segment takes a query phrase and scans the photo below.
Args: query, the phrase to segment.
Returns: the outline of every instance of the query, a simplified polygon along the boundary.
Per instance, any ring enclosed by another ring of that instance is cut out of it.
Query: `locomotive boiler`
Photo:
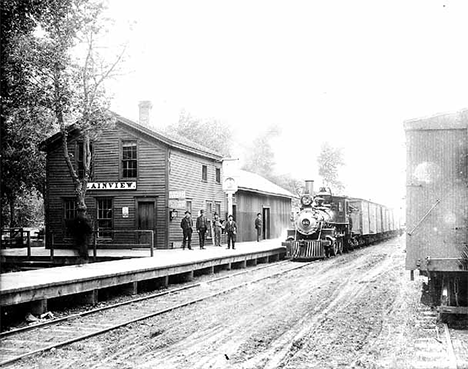
[[[340,196],[334,196],[329,188],[323,187],[315,194],[312,179],[305,182],[305,192],[300,199],[300,211],[293,217],[294,229],[288,230],[287,239],[283,244],[287,247],[287,255],[293,260],[310,260],[324,258],[340,254],[345,251],[349,243],[347,242],[350,232],[348,213],[348,202],[346,197]]]

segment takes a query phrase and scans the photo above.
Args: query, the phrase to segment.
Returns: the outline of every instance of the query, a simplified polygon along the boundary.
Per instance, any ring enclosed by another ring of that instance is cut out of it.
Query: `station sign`
[[[137,188],[137,183],[135,182],[90,182],[88,183],[87,184],[87,190],[136,190]]]

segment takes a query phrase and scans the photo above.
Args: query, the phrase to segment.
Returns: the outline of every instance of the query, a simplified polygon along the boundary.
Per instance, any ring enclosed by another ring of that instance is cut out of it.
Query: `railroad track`
[[[425,333],[423,337],[416,339],[414,343],[415,355],[412,364],[414,368],[453,369],[468,368],[466,348],[462,341],[467,341],[468,332],[465,330],[456,330],[448,327],[447,323],[439,324],[437,311],[431,310],[427,307],[423,307],[420,312],[416,325]],[[460,337],[454,339],[453,335]]]
[[[298,264],[287,261],[282,261],[216,278],[203,282],[194,283],[165,291],[131,299],[127,301],[114,304],[38,324],[0,333],[0,366],[6,366],[24,358],[68,345],[156,316],[160,315],[227,293],[236,289],[304,267],[316,262],[316,261]],[[255,274],[254,279],[251,274]],[[235,284],[231,281],[235,279]]]

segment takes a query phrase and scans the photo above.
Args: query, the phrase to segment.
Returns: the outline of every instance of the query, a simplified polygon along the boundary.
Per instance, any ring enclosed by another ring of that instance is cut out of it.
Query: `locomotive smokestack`
[[[306,194],[310,194],[312,197],[314,194],[314,180],[305,180],[305,192]]]

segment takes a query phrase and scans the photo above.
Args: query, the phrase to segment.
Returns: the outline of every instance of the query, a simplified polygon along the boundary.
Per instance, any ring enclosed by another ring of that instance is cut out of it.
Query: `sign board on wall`
[[[89,182],[87,185],[87,190],[136,190],[137,188],[137,183],[135,182]]]
[[[186,207],[186,201],[184,200],[173,199],[169,199],[169,200],[168,204],[169,208],[178,209],[182,209]]]
[[[172,199],[185,199],[186,197],[186,193],[183,189],[182,191],[169,191],[169,198]]]
[[[178,209],[184,209],[186,206],[186,193],[185,189],[180,191],[169,191],[169,199],[168,204],[169,208]]]

